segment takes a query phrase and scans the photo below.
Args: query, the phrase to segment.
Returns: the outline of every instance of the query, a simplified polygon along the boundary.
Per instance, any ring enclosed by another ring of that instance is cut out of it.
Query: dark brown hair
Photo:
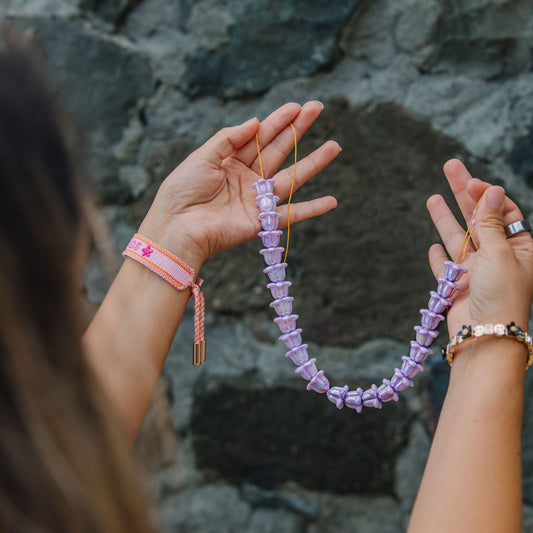
[[[27,54],[0,43],[0,530],[12,532],[150,532],[148,512],[130,461],[130,452],[115,425],[112,410],[91,371],[81,348],[78,276],[73,261],[79,250],[79,240],[88,227],[82,206],[82,193],[46,90]]]

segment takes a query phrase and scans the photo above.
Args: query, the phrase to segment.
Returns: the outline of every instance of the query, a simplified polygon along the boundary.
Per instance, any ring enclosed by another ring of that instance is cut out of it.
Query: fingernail
[[[316,100],[321,106],[321,107],[323,110],[325,106],[324,105],[321,101],[317,100]]]
[[[255,117],[246,121],[241,124],[240,123],[240,127],[248,126],[249,125],[253,122],[257,120],[257,118]]]
[[[492,209],[498,210],[502,208],[504,203],[505,196],[505,192],[503,188],[499,187],[492,187],[487,194],[487,206]]]

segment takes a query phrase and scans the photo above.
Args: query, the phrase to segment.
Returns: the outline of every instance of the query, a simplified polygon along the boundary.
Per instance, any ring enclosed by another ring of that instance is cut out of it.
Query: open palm
[[[524,218],[514,202],[505,196],[503,207],[503,216],[501,220],[487,218],[485,198],[480,204],[480,208],[476,215],[476,230],[467,248],[466,259],[462,262],[469,272],[460,281],[461,289],[456,296],[447,317],[450,336],[457,334],[463,324],[472,325],[488,323],[517,321],[522,328],[527,328],[533,290],[533,238],[526,232],[505,240],[503,227]],[[440,245],[433,245],[429,254],[431,267],[436,277],[442,276],[444,269],[443,262],[450,256],[454,261],[459,253],[465,232],[439,194],[429,198],[427,205],[433,221],[441,237],[446,250]],[[451,159],[444,167],[445,174],[465,220],[469,222],[480,198],[490,192],[491,185],[472,177],[460,161]],[[503,196],[504,191],[492,191]]]
[[[256,237],[260,227],[255,199],[256,194],[251,185],[261,176],[255,136],[257,134],[265,178],[275,177],[275,193],[283,201],[289,194],[294,171],[293,167],[276,172],[294,148],[293,123],[298,139],[302,136],[320,114],[323,106],[318,102],[309,102],[302,107],[294,103],[286,104],[275,111],[261,123],[255,118],[241,125],[221,130],[193,153],[168,176],[161,186],[147,218],[165,224],[194,250],[201,263],[210,256]],[[298,162],[295,188],[299,187],[333,160],[341,150],[335,141],[328,141],[308,156]],[[291,222],[295,222],[324,213],[336,207],[336,201],[331,195],[291,205]],[[282,206],[281,211],[280,228],[287,224],[287,208]]]

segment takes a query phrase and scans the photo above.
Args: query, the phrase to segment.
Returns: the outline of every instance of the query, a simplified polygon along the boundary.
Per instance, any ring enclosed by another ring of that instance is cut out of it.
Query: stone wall
[[[434,281],[427,264],[427,247],[438,238],[425,211],[425,199],[436,191],[449,197],[440,169],[446,159],[457,156],[467,162],[476,176],[504,184],[532,222],[533,202],[533,4],[528,0],[224,0],[2,0],[0,15],[35,37],[61,102],[76,124],[84,145],[85,171],[112,231],[118,255],[145,213],[161,180],[183,157],[221,127],[264,115],[283,102],[319,99],[326,105],[322,116],[300,145],[305,154],[329,137],[338,139],[344,151],[329,168],[298,192],[297,200],[332,193],[340,200],[338,209],[319,220],[306,221],[294,228],[288,269],[306,338],[333,382],[364,386],[390,375],[407,345]],[[447,366],[435,356],[398,403],[363,415],[337,410],[322,397],[305,391],[301,379],[293,375],[271,320],[257,241],[210,259],[204,269],[209,362],[198,370],[190,364],[191,316],[187,314],[173,345],[153,406],[138,443],[138,451],[151,477],[154,500],[164,532],[399,532],[405,529],[447,383]],[[524,429],[524,531],[533,531],[533,404],[526,406]],[[99,259],[93,256],[86,275],[87,299],[97,306],[108,287]],[[530,374],[526,392],[533,388]]]

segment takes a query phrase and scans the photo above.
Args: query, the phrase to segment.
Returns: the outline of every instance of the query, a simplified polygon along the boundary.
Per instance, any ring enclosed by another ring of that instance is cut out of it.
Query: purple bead
[[[268,275],[269,279],[273,282],[279,282],[284,281],[285,277],[285,269],[287,265],[286,263],[280,263],[275,265],[269,266],[264,269],[263,272]]]
[[[355,409],[359,413],[361,413],[363,407],[362,402],[363,388],[358,388],[354,391],[350,391],[345,395],[344,399],[344,403],[348,408]]]
[[[459,289],[459,285],[442,277],[438,277],[438,288],[437,290],[438,294],[447,299],[453,296],[454,293]]]
[[[448,300],[441,296],[435,291],[431,291],[430,294],[431,295],[428,306],[429,310],[430,310],[436,313],[441,313],[448,309],[453,304]]]
[[[272,193],[273,193],[274,180],[271,178],[269,179],[260,179],[251,186],[256,190],[257,195]]]
[[[275,248],[271,248],[261,249],[259,253],[262,255],[264,259],[267,266],[270,266],[281,263],[282,255],[285,249],[281,247],[277,247]]]
[[[267,231],[274,230],[278,228],[279,219],[282,215],[276,211],[272,211],[270,212],[261,212],[258,217],[261,223],[263,230]]]
[[[438,335],[438,331],[430,330],[422,326],[417,325],[414,328],[416,332],[416,341],[421,345],[427,347],[431,345],[434,340]]]
[[[267,231],[262,231],[257,234],[261,238],[264,248],[272,248],[277,247],[280,241],[280,238],[283,232],[280,230],[271,230]]]
[[[273,299],[280,299],[288,296],[289,287],[293,284],[289,281],[281,281],[274,283],[270,283],[266,286],[271,292]]]
[[[402,391],[409,387],[413,386],[413,382],[402,374],[401,370],[395,367],[395,372],[391,380],[391,386],[398,392]]]
[[[382,402],[379,400],[377,391],[378,391],[376,384],[372,384],[371,388],[363,392],[362,399],[362,404],[367,407],[371,407],[379,409],[383,408],[382,407]]]
[[[439,323],[444,320],[444,316],[429,310],[430,309],[420,309],[420,313],[422,316],[421,320],[421,324],[427,329],[433,330],[436,329]]]
[[[468,271],[464,266],[453,262],[454,261],[444,261],[445,268],[444,277],[449,281],[453,282],[457,282],[462,276],[462,275]]]
[[[297,314],[290,314],[292,315],[278,317],[274,318],[274,322],[278,325],[279,328],[282,333],[287,334],[295,330],[296,328],[296,322],[299,317]]]
[[[433,351],[425,346],[421,345],[415,341],[410,341],[411,347],[409,357],[413,360],[418,363],[422,363],[427,357],[433,353]]]
[[[257,196],[256,200],[256,204],[259,208],[261,212],[267,212],[276,210],[277,202],[279,201],[279,197],[274,195],[271,193],[266,193]]]
[[[403,375],[407,378],[411,379],[424,370],[423,366],[407,356],[402,356],[403,363],[400,370]]]
[[[308,381],[312,379],[318,372],[316,365],[316,358],[311,358],[306,362],[299,366],[295,369],[295,373],[299,374],[302,378]]]
[[[335,404],[338,409],[342,409],[344,406],[344,400],[349,388],[346,384],[345,386],[341,387],[331,387],[327,392],[327,397],[329,401]]]
[[[290,349],[296,348],[302,344],[301,333],[303,329],[299,328],[289,333],[281,336],[280,335],[279,340],[281,341]]]
[[[306,387],[307,391],[313,390],[318,393],[326,393],[329,389],[329,381],[325,375],[323,370],[320,370],[309,382]]]
[[[393,400],[398,402],[399,397],[397,392],[392,386],[390,380],[384,379],[383,384],[379,387],[377,391],[378,397],[382,402],[387,402]]]
[[[292,362],[296,365],[300,365],[305,362],[309,360],[308,351],[308,344],[302,344],[292,349],[285,354],[286,357],[290,358]]]
[[[284,298],[278,299],[270,303],[270,307],[274,309],[278,316],[284,316],[292,314],[292,303],[294,298],[289,296]]]

